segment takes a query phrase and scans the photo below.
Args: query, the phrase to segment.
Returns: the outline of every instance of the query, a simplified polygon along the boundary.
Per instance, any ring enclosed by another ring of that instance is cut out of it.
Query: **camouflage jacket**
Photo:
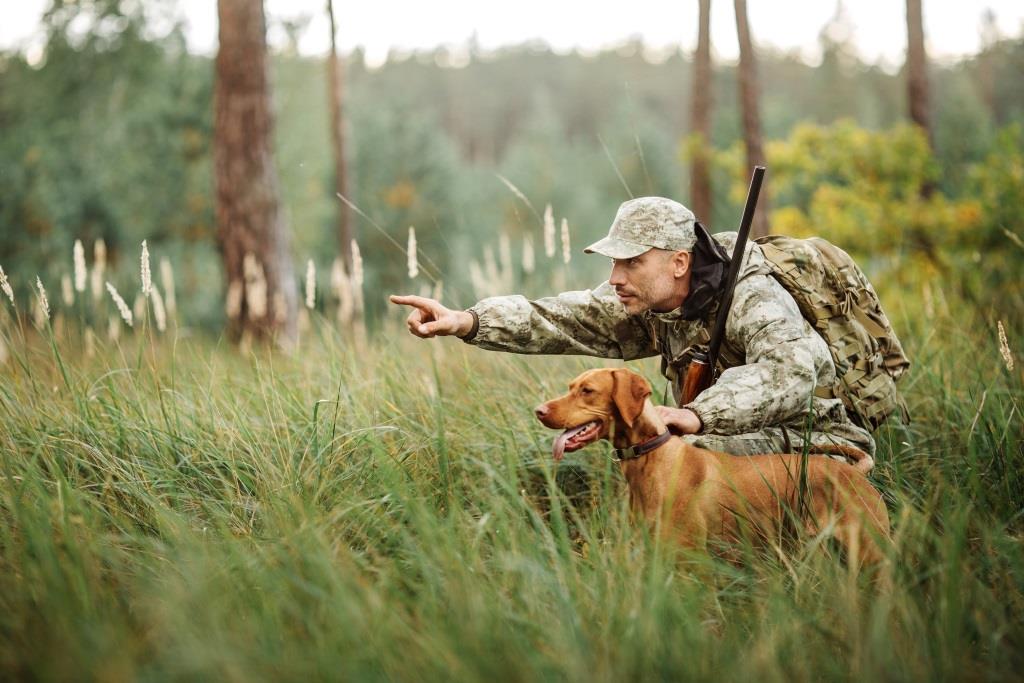
[[[805,428],[809,406],[814,431],[828,431],[828,424],[850,423],[839,399],[814,396],[816,387],[831,387],[835,380],[835,369],[827,345],[802,316],[794,300],[772,276],[758,245],[748,242],[746,262],[738,280],[719,360],[719,380],[687,406],[701,418],[706,433],[743,434],[775,426],[792,426],[800,434]],[[494,297],[482,300],[470,309],[479,318],[476,334],[467,342],[486,349],[529,354],[574,354],[629,360],[661,355],[663,376],[669,379],[678,404],[682,377],[694,349],[707,346],[717,310],[712,309],[706,320],[686,321],[679,311],[627,315],[608,281],[592,290],[574,291],[532,301],[518,295]],[[731,254],[736,233],[720,233],[713,237]]]

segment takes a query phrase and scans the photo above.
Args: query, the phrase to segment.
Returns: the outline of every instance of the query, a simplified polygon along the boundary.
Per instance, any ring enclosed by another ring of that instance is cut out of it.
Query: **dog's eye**
[[[582,387],[580,391],[581,391],[581,393],[585,395],[593,393],[593,389],[589,387]]]

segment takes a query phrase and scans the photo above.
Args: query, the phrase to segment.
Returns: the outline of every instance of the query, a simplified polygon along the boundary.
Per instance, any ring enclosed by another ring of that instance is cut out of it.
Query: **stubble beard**
[[[636,295],[632,295],[625,301],[620,301],[620,303],[624,308],[627,314],[632,315],[638,315],[643,313],[649,309],[650,307],[646,300],[642,299]]]

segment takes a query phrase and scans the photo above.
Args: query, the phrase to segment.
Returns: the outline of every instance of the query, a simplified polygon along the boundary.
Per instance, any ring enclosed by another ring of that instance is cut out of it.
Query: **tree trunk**
[[[977,59],[977,89],[989,115],[992,125],[1000,125],[999,113],[996,104],[997,79],[995,73],[995,58],[1000,38],[996,16],[992,9],[988,8],[982,14],[982,25],[980,31],[981,44]]]
[[[289,248],[289,236],[279,207],[277,178],[273,162],[273,125],[265,34],[265,20],[262,0],[218,0],[219,30],[219,49],[216,57],[214,143],[217,237],[227,279],[228,335],[233,339],[275,340],[287,344],[295,339],[297,294]]]
[[[345,144],[343,106],[343,95],[344,67],[337,55],[336,34],[336,26],[332,0],[327,0],[327,7],[330,29],[330,53],[327,66],[328,78],[328,90],[330,109],[330,126],[333,145],[335,178],[335,192],[351,200],[349,193],[349,179],[345,151]],[[337,236],[339,250],[347,272],[352,273],[352,260],[351,243],[352,239],[351,220],[351,212],[347,204],[338,200],[336,204],[338,209]]]
[[[691,132],[694,137],[691,162],[691,196],[692,208],[698,219],[706,223],[710,223],[712,211],[712,192],[709,165],[709,155],[711,135],[712,80],[710,42],[710,10],[711,0],[699,0],[699,25],[698,42],[695,57],[695,69],[692,96]]]
[[[746,177],[755,165],[766,165],[763,147],[759,105],[759,89],[756,60],[747,18],[746,0],[734,0],[740,56],[739,63],[739,83],[744,135],[748,167]],[[757,238],[768,234],[769,195],[762,189],[751,229],[751,238]]]
[[[908,98],[910,118],[915,125],[920,126],[928,137],[929,145],[932,146],[932,133],[930,123],[930,95],[927,74],[927,59],[925,50],[921,0],[907,0],[906,4],[908,36],[907,59]]]

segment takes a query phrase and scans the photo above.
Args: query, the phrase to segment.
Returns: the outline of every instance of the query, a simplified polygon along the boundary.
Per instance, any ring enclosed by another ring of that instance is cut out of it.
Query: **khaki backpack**
[[[852,419],[873,432],[891,414],[899,410],[905,422],[909,422],[908,410],[896,387],[896,382],[905,372],[910,364],[873,288],[859,267],[847,253],[821,238],[801,239],[783,236],[767,236],[756,240],[772,270],[772,274],[794,298],[804,316],[828,344],[836,369],[837,380],[833,388],[819,388],[816,395],[841,399]]]

